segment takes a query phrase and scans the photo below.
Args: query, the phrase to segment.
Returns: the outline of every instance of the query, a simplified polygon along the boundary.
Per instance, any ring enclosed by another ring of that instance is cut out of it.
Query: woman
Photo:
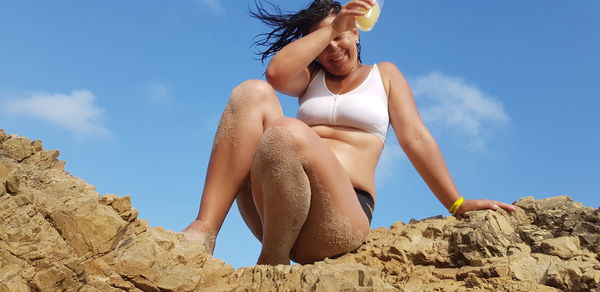
[[[267,82],[256,80],[247,81],[235,88],[221,118],[213,146],[198,217],[183,231],[187,238],[204,241],[207,251],[213,252],[215,238],[232,203],[236,199],[243,218],[253,233],[263,244],[257,264],[289,264],[290,258],[299,263],[307,263],[355,250],[367,239],[376,194],[374,180],[375,169],[383,148],[387,130],[390,122],[401,146],[416,169],[442,204],[455,215],[474,210],[502,208],[513,211],[515,206],[488,200],[463,200],[453,183],[436,142],[420,119],[410,88],[402,74],[392,63],[384,62],[372,66],[361,64],[359,38],[354,19],[375,4],[370,0],[353,0],[342,6],[336,1],[316,0],[306,9],[292,15],[272,15],[260,7],[253,15],[275,28],[261,43],[270,47],[262,53],[264,59],[274,54],[266,72]],[[298,119],[284,117],[275,91],[299,98]]]

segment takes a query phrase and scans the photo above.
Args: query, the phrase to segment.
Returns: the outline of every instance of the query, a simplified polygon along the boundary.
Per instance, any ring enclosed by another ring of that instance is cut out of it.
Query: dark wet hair
[[[272,13],[264,6],[261,0],[255,0],[255,11],[249,10],[250,16],[258,19],[273,29],[271,32],[259,34],[255,38],[254,46],[259,46],[265,48],[256,52],[263,63],[267,59],[292,42],[310,33],[310,28],[332,14],[338,14],[341,9],[341,5],[339,1],[325,0],[314,0],[307,8],[294,13],[283,13],[279,6],[268,1],[265,1],[274,12]],[[357,43],[358,53],[358,61],[362,63],[360,56],[360,43]]]

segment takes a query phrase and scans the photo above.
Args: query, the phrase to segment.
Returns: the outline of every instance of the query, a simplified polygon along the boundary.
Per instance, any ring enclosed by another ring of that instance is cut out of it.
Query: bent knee
[[[255,159],[263,160],[286,160],[290,158],[291,155],[296,156],[296,144],[295,137],[288,127],[272,127],[265,130],[260,142]]]
[[[243,82],[233,89],[230,101],[236,103],[243,103],[252,102],[263,103],[267,100],[272,100],[277,98],[275,91],[272,86],[265,81],[261,80],[248,80]]]
[[[281,128],[275,131],[283,131],[284,128],[286,134],[291,136],[294,142],[297,146],[299,150],[303,150],[305,146],[311,143],[311,139],[318,137],[314,131],[303,122],[297,119],[288,117],[283,117],[276,120],[267,126],[268,129],[274,129]],[[283,133],[279,134],[283,136]]]
[[[298,142],[296,137],[289,128],[283,127],[273,127],[266,129],[262,137],[252,163],[251,172],[258,173],[262,173],[267,172],[275,174],[299,165],[304,165],[305,158],[303,154],[299,151]]]

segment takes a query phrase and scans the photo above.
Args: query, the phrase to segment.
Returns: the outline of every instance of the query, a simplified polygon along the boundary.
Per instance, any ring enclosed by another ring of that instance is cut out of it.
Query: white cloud
[[[462,79],[434,72],[427,75],[418,77],[413,81],[413,88],[415,96],[420,105],[420,112],[423,119],[428,125],[448,129],[452,132],[460,135],[461,143],[471,151],[482,151],[485,147],[485,140],[482,134],[508,122],[509,118],[504,110],[501,102],[470,84],[465,83]]]
[[[160,105],[164,105],[169,104],[174,100],[167,86],[159,83],[151,83],[146,86],[147,96],[150,101],[154,103]]]
[[[431,130],[449,135],[446,137],[458,142],[470,151],[485,152],[486,137],[490,136],[484,133],[491,133],[496,128],[508,122],[509,118],[503,109],[501,102],[478,89],[476,86],[467,83],[460,79],[434,72],[412,79],[411,85],[418,103],[421,116]],[[392,128],[390,127],[383,152],[376,169],[376,183],[379,189],[391,183],[396,183],[401,180],[414,170],[408,158],[398,144]]]
[[[225,13],[225,9],[222,4],[221,1],[222,0],[198,0],[201,4],[205,5],[210,11],[216,14],[220,14]]]
[[[4,101],[4,110],[7,115],[32,117],[40,120],[58,125],[77,134],[88,135],[93,135],[110,136],[111,134],[107,128],[101,125],[99,120],[103,117],[104,113],[94,103],[95,96],[88,90],[73,90],[70,95],[62,94],[35,93],[28,97],[20,98],[8,99]]]

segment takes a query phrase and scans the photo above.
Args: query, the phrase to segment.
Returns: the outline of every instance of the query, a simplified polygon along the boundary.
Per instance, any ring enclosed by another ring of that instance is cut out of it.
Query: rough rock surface
[[[58,160],[58,151],[44,151],[41,142],[6,134],[0,129],[0,291],[529,291],[600,291],[600,209],[585,207],[565,196],[539,200],[524,198],[516,202],[519,211],[511,215],[503,211],[485,211],[471,212],[459,218],[451,217],[393,224],[390,228],[373,229],[367,242],[355,252],[309,265],[277,266],[257,266],[235,270],[229,265],[206,254],[200,244],[186,241],[180,233],[149,227],[130,204],[130,198],[109,194],[100,197],[93,187],[64,171],[64,162]]]

